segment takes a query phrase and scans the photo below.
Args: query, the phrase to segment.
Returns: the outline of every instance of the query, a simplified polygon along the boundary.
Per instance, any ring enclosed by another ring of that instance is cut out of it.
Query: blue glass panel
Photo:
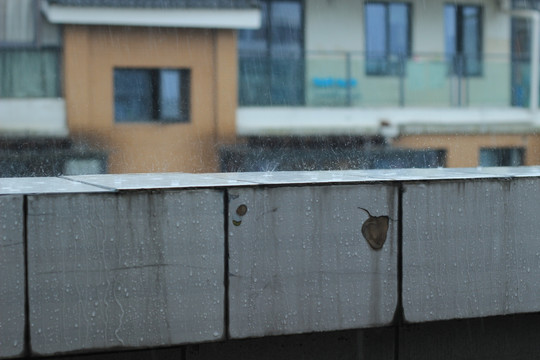
[[[445,47],[445,51],[448,57],[451,58],[456,54],[457,34],[457,25],[456,6],[452,5],[445,5],[444,10],[444,25]]]
[[[160,70],[160,85],[159,108],[159,119],[177,119],[181,117],[180,110],[180,100],[181,96],[180,91],[180,72],[177,70]]]
[[[391,55],[402,56],[406,56],[409,51],[409,26],[408,5],[406,4],[395,3],[389,5],[389,32],[391,35],[389,39],[389,51]]]
[[[115,122],[126,122],[147,121],[152,119],[153,110],[152,105],[152,91],[151,72],[147,70],[135,69],[114,69],[114,80]]]

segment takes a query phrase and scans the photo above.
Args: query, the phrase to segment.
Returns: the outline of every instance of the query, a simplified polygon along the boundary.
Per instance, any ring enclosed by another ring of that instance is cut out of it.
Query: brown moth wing
[[[364,237],[372,248],[376,250],[381,249],[384,244],[386,240],[389,224],[389,220],[388,216],[383,216],[375,217],[371,216],[363,223],[361,231]]]

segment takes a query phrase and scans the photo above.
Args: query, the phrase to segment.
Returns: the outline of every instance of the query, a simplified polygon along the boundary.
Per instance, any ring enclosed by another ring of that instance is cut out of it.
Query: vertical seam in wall
[[[219,110],[218,108],[219,104],[218,95],[219,94],[218,87],[219,82],[218,79],[218,62],[220,61],[218,51],[219,46],[218,45],[219,37],[216,28],[212,30],[212,48],[213,54],[212,58],[213,76],[213,89],[212,93],[213,101],[212,99],[213,112],[214,132],[213,130],[214,138],[214,144],[218,144],[217,143],[220,137],[219,131],[218,114]]]
[[[398,208],[397,231],[397,296],[398,294],[396,312],[394,318],[394,360],[398,360],[400,351],[400,331],[404,321],[403,316],[404,316],[403,301],[403,196],[404,190],[403,183],[398,183]]]
[[[29,298],[29,281],[28,258],[28,196],[25,195],[23,198],[23,243],[24,265],[24,334],[24,343],[23,352],[25,357],[30,357],[31,355],[30,323]]]
[[[228,210],[229,198],[228,191],[226,188],[224,191],[224,212],[223,216],[224,222],[224,229],[223,227],[224,235],[224,335],[225,339],[230,339],[229,328],[230,317],[229,310],[229,224]]]

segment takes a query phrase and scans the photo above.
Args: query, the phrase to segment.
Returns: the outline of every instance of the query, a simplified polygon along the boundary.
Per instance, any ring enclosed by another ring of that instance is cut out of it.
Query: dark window
[[[479,165],[487,167],[488,166],[522,166],[524,157],[524,148],[485,148],[480,150]]]
[[[262,0],[261,5],[262,24],[258,30],[239,30],[238,35],[239,63],[239,99],[240,105],[300,105],[304,103],[304,79],[303,10],[302,1],[296,0]]]
[[[399,75],[403,73],[404,69],[405,61],[410,55],[411,44],[410,35],[410,27],[411,5],[404,3],[388,3],[370,2],[365,4],[366,64],[366,74],[371,75]]]
[[[515,106],[525,107],[529,105],[530,99],[530,59],[531,51],[530,47],[531,41],[531,23],[530,19],[514,17],[512,20],[511,32],[512,32],[511,42],[512,56],[512,87],[511,91],[512,99],[512,105]]]
[[[449,73],[453,75],[464,76],[479,76],[482,72],[482,10],[480,6],[466,5],[447,4],[444,9],[445,25],[445,47],[447,60],[449,64]]]
[[[136,69],[116,68],[114,72],[114,110],[116,122],[143,122],[150,121],[173,122],[189,122],[190,102],[190,70],[184,69]]]

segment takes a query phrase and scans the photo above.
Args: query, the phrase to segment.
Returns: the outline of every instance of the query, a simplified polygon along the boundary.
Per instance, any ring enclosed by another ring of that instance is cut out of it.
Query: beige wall
[[[424,149],[437,149],[446,150],[446,167],[475,167],[479,165],[479,153],[481,148],[520,147],[525,149],[525,154],[524,165],[540,165],[540,135],[438,135],[411,135],[398,138],[393,143],[394,146],[403,148]]]
[[[71,133],[109,150],[109,173],[189,171],[190,172],[206,172],[218,170],[217,143],[233,141],[235,134],[235,114],[237,103],[237,79],[236,36],[234,30],[210,30],[132,27],[65,26],[64,37],[65,93],[68,125]],[[126,123],[118,124],[114,122],[113,81],[113,67],[171,67],[191,69],[191,122],[166,124],[152,123]]]

